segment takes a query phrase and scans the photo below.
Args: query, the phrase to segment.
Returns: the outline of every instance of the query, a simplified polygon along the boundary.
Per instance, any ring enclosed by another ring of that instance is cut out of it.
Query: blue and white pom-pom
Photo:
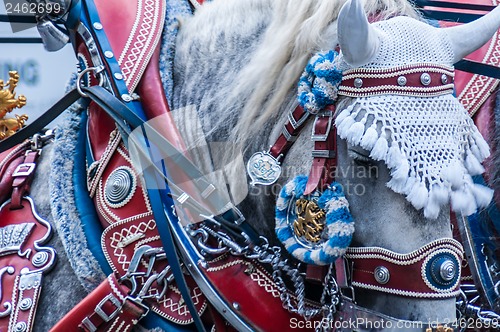
[[[310,59],[298,83],[298,100],[303,109],[312,114],[316,114],[326,106],[335,102],[337,98],[338,87],[342,78],[342,72],[338,70],[335,63],[335,59],[338,55],[337,51],[331,50],[330,51],[317,53]]]
[[[332,263],[339,257],[344,254],[351,241],[354,230],[354,222],[348,208],[348,203],[343,192],[341,185],[335,182],[331,184],[330,188],[323,191],[316,204],[326,212],[325,226],[323,230],[322,237],[323,241],[311,247],[307,247],[297,240],[292,226],[288,221],[288,216],[290,204],[294,206],[296,201],[302,197],[305,190],[308,178],[307,176],[298,176],[283,187],[277,200],[276,209],[276,233],[278,238],[289,252],[293,256],[304,263],[318,265],[327,265]]]

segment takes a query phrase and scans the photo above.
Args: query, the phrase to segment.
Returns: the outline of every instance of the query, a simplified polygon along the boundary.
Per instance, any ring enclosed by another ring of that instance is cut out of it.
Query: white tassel
[[[367,150],[371,150],[374,146],[379,136],[376,130],[373,126],[370,126],[366,131],[360,143],[361,147]]]
[[[346,139],[347,137],[348,132],[350,128],[355,122],[355,120],[349,114],[338,126],[338,132],[339,136],[343,139]]]
[[[427,204],[424,209],[424,216],[429,219],[436,219],[439,215],[440,209],[440,205],[435,201],[433,201],[430,197],[429,200]]]
[[[445,185],[434,184],[431,189],[429,195],[429,199],[437,202],[437,204],[442,205],[443,205],[449,202],[449,189],[443,186]]]
[[[403,189],[402,194],[404,194],[408,195],[413,189],[416,185],[417,184],[417,180],[413,177],[409,177],[407,181],[406,182],[405,188]]]
[[[360,122],[355,122],[349,129],[347,133],[347,140],[353,145],[358,145],[361,140],[362,137],[365,130],[365,126],[364,124]]]
[[[386,163],[389,168],[394,168],[399,166],[403,161],[407,162],[403,157],[401,153],[397,144],[393,142],[392,146],[391,147],[388,152],[387,157]]]
[[[402,160],[399,164],[394,170],[395,171],[391,172],[391,176],[395,179],[400,180],[406,180],[408,177],[409,169],[409,165],[407,161],[408,160]]]
[[[451,184],[453,189],[456,189],[463,185],[464,181],[464,171],[463,166],[462,166],[457,162],[452,164],[446,169],[443,172],[442,178],[447,181]]]
[[[415,186],[414,186],[407,198],[417,210],[421,209],[426,206],[428,199],[428,193],[427,189],[424,184],[420,183],[419,183]]]
[[[474,213],[477,209],[476,203],[474,197],[468,189],[464,189],[460,191],[454,191],[450,193],[451,199],[451,203],[453,211],[461,213],[468,216]]]
[[[471,189],[472,193],[474,196],[478,207],[487,207],[493,198],[494,192],[493,190],[485,186],[477,184],[473,184],[470,189]]]
[[[335,125],[338,127],[343,120],[348,116],[350,115],[351,111],[348,107],[347,109],[345,109],[338,115],[337,116],[335,120]]]
[[[388,148],[388,143],[385,137],[381,136],[376,142],[372,150],[371,149],[370,157],[373,159],[377,160],[381,160],[385,159],[387,154]]]
[[[489,157],[490,155],[490,150],[488,145],[484,139],[479,132],[476,131],[473,136],[474,139],[477,146],[478,146],[480,153],[480,159],[481,161]]]
[[[387,182],[386,186],[395,192],[401,194],[406,194],[405,189],[406,188],[408,179],[402,179],[390,178],[392,179],[388,182]]]
[[[484,168],[474,155],[473,155],[471,151],[469,151],[466,158],[465,163],[465,165],[470,175],[475,175],[482,174],[485,170]]]

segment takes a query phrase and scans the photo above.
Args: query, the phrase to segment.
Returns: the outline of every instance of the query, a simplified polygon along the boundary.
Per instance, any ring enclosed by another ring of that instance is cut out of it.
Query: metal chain
[[[496,329],[500,328],[500,315],[491,310],[485,308],[479,305],[476,305],[475,302],[479,299],[480,295],[474,285],[462,285],[460,290],[460,294],[457,300],[456,307],[457,305],[457,310],[460,314],[459,320],[471,318],[479,321],[485,326],[490,326]],[[474,297],[470,301],[467,295]],[[467,327],[463,327],[461,331],[465,331]]]
[[[249,259],[256,260],[261,263],[271,265],[273,271],[271,275],[279,291],[283,307],[290,312],[298,314],[308,320],[321,313],[328,319],[332,319],[340,300],[340,294],[338,286],[334,278],[332,265],[324,281],[325,285],[320,300],[321,304],[321,308],[316,309],[311,307],[306,304],[305,287],[304,279],[300,270],[300,263],[297,267],[293,267],[289,264],[288,259],[282,259],[281,248],[277,246],[270,246],[268,240],[263,237],[260,238],[263,244],[259,246],[245,247],[241,247],[234,241],[232,241],[230,236],[220,230],[214,230],[206,225],[203,225],[196,229],[189,227],[187,228],[188,232],[192,238],[197,238],[197,244],[204,253],[209,254],[220,254],[224,252],[229,252],[235,256],[243,255]],[[283,272],[287,275],[292,282],[297,300],[293,302],[283,278]],[[210,248],[207,244],[209,236],[212,236],[218,240],[218,248]],[[327,305],[327,299],[331,300]]]

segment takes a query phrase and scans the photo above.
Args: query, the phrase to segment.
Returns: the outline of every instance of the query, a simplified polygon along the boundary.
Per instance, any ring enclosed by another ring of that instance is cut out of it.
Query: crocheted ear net
[[[396,192],[405,195],[416,209],[424,209],[424,215],[428,218],[435,219],[439,214],[441,207],[451,201],[452,210],[467,215],[474,213],[478,207],[488,206],[494,192],[486,187],[474,184],[471,176],[483,173],[484,169],[479,163],[489,156],[489,148],[465,109],[454,96],[448,94],[434,97],[417,97],[397,95],[386,95],[357,98],[348,106],[339,112],[336,123],[340,137],[348,140],[351,144],[359,146],[370,151],[370,157],[376,160],[383,160],[391,171],[391,179],[386,185]],[[380,43],[379,51],[370,62],[362,67],[376,69],[397,67],[402,65],[431,63],[452,66],[453,52],[446,34],[438,29],[413,19],[405,17],[398,17],[385,21],[377,22],[372,24],[378,32]],[[342,70],[353,69],[339,56]]]

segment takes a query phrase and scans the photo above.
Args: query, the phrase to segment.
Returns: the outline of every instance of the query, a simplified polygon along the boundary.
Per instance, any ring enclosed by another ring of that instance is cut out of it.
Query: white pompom
[[[387,154],[388,148],[388,143],[385,137],[381,136],[383,137],[378,138],[372,150],[371,149],[370,157],[373,159],[377,160],[381,160],[385,159]]]
[[[476,202],[471,192],[467,189],[463,189],[463,190],[451,192],[450,196],[451,198],[451,204],[453,211],[461,213],[468,216],[474,213],[477,209]]]
[[[379,136],[376,130],[376,129],[371,126],[366,131],[360,143],[361,147],[367,150],[371,150],[374,146]]]
[[[387,182],[386,186],[395,192],[401,194],[406,194],[405,189],[406,188],[408,179],[402,179],[390,178],[392,179],[388,182]]]
[[[424,209],[424,216],[429,219],[436,219],[439,215],[440,209],[440,205],[435,201],[433,201],[430,197],[428,201],[428,202]]]
[[[478,146],[480,153],[480,158],[479,158],[481,161],[489,157],[490,155],[490,150],[488,145],[484,139],[479,132],[475,132],[473,136],[474,139],[477,146]]]
[[[350,115],[351,111],[349,108],[348,109],[344,109],[339,115],[338,114],[335,120],[335,125],[338,127],[343,120],[348,116]]]
[[[401,163],[402,161],[406,161],[403,157],[401,153],[397,144],[393,142],[393,143],[388,152],[387,157],[386,163],[389,168],[393,168],[398,167]]]
[[[405,187],[402,192],[403,194],[407,194],[408,195],[413,189],[416,185],[417,184],[417,180],[413,177],[409,177],[407,181],[406,182]]]
[[[392,173],[391,171],[391,175],[394,179],[405,180],[408,178],[409,168],[409,166],[408,161],[403,159],[403,160],[400,161],[399,166],[398,164]]]
[[[363,123],[357,122],[356,121],[349,129],[347,133],[347,140],[353,145],[358,145],[361,140],[362,137],[365,130],[365,126]]]
[[[485,186],[477,184],[473,184],[470,189],[471,189],[472,193],[474,196],[478,207],[487,207],[491,201],[493,197],[494,191],[491,189]]]
[[[424,184],[420,183],[418,183],[418,184],[414,186],[407,198],[417,210],[421,209],[426,206],[428,199],[428,191]]]
[[[431,189],[429,195],[429,199],[434,201],[438,204],[441,205],[445,204],[449,202],[449,189],[445,187],[442,185],[434,184]]]
[[[457,162],[451,164],[448,168],[444,170],[442,174],[442,178],[450,183],[454,189],[456,189],[462,186],[464,182],[464,168]]]
[[[484,168],[474,155],[469,151],[465,161],[465,165],[470,175],[475,175],[482,174],[485,170]]]
[[[346,139],[348,132],[350,128],[355,122],[355,120],[349,115],[337,126],[339,135],[342,139]]]

